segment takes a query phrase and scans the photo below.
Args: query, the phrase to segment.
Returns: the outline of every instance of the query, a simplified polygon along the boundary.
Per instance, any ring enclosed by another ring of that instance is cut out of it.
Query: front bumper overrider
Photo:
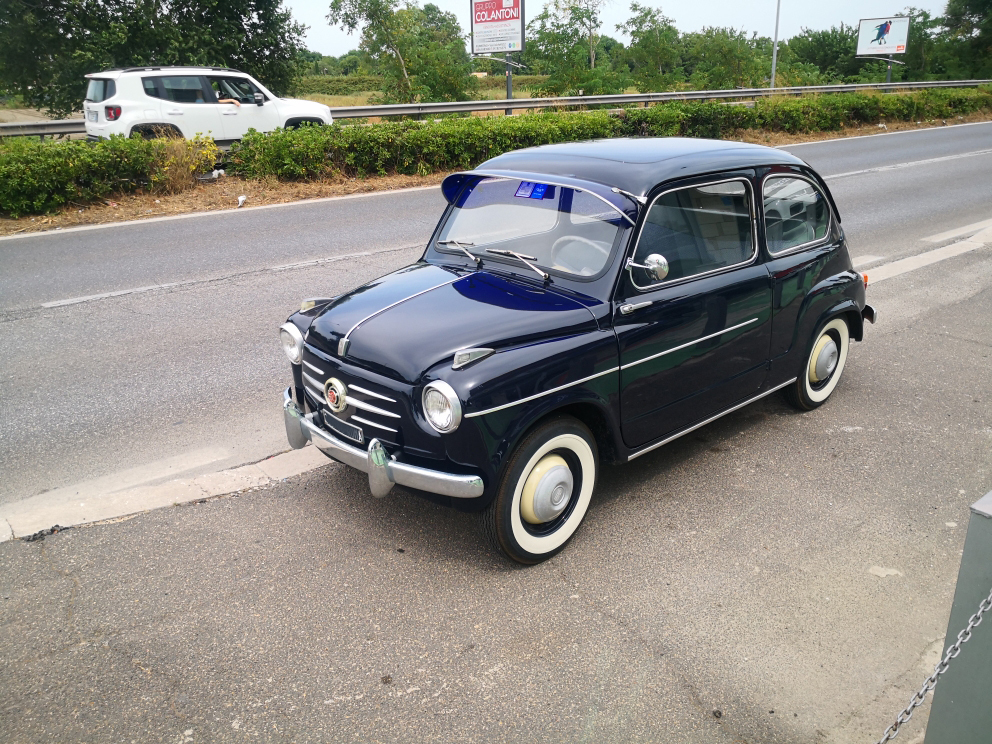
[[[387,495],[395,484],[455,498],[476,498],[483,495],[484,485],[480,476],[452,474],[419,467],[399,462],[392,458],[377,439],[370,440],[367,452],[341,440],[314,424],[310,416],[303,413],[292,397],[291,388],[286,388],[283,398],[284,420],[289,443],[295,449],[303,448],[309,440],[324,453],[335,460],[368,474],[370,489],[374,497],[381,498]]]

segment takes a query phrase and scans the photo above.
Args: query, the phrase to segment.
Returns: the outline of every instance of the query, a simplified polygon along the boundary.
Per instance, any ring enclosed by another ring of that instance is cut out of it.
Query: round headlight
[[[441,380],[429,383],[425,388],[422,397],[424,413],[430,425],[440,433],[447,433],[456,429],[459,425],[462,417],[461,406],[457,395],[451,386]]]
[[[287,357],[293,365],[302,363],[302,354],[304,343],[304,339],[298,328],[292,323],[286,322],[280,329],[280,338],[283,349]]]

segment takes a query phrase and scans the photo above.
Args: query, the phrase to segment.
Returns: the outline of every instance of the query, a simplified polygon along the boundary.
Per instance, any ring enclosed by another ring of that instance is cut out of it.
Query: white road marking
[[[363,198],[398,194],[436,189],[440,189],[440,185],[425,186],[358,193],[338,196],[299,200],[251,207],[234,208],[139,219],[79,226],[59,229],[0,236],[0,241],[24,239],[43,236],[61,235],[84,231],[146,224],[235,213],[243,214],[255,211]]]
[[[830,181],[830,180],[871,173],[875,173],[922,165],[992,154],[992,149],[987,149],[927,159],[912,161],[866,169],[823,176],[824,180]]]
[[[840,141],[846,141],[867,138],[875,138],[883,136],[888,136],[910,134],[963,127],[986,125],[992,124],[992,122],[973,122],[943,126],[935,126],[916,129],[902,130],[897,131],[847,137],[839,137],[821,140],[777,146],[777,149],[785,149],[795,147],[816,145]]]
[[[976,233],[988,227],[992,227],[992,219],[988,219],[931,236],[922,239],[923,241],[935,243]]]
[[[970,252],[984,247],[992,242],[992,228],[988,228],[968,240],[961,241],[914,256],[909,257],[882,265],[868,272],[869,286],[888,279],[922,268],[926,266]]]
[[[376,250],[345,254],[315,259],[277,266],[245,271],[227,275],[146,286],[41,303],[40,307],[50,309],[94,301],[173,288],[220,281],[234,277],[267,272],[277,272],[320,265],[354,258],[367,257],[379,254],[421,248],[419,244],[405,246],[384,248]]]

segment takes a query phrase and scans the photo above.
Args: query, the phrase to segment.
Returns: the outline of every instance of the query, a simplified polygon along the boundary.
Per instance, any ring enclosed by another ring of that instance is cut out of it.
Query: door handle
[[[167,115],[174,116],[179,116],[183,115],[183,111],[178,109],[174,109],[172,110],[166,111]]]
[[[238,112],[236,109],[231,111],[226,110],[222,112],[223,115],[228,116],[234,116],[238,114]]]
[[[652,305],[654,301],[646,301],[642,302],[629,304],[622,304],[619,309],[622,315],[628,315],[639,309]]]

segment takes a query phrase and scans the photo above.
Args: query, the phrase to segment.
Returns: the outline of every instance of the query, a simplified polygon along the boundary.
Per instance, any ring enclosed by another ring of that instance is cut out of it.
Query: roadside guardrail
[[[933,81],[760,88],[609,95],[487,100],[458,102],[423,103],[331,108],[332,116],[337,119],[401,116],[424,116],[454,113],[516,109],[555,109],[572,107],[608,105],[618,107],[634,104],[644,104],[684,101],[730,101],[736,99],[754,99],[768,97],[881,90],[889,92],[934,88],[950,88],[973,87],[992,83],[992,80],[962,80],[958,81]],[[85,133],[84,119],[64,120],[0,124],[0,136],[60,136]]]

